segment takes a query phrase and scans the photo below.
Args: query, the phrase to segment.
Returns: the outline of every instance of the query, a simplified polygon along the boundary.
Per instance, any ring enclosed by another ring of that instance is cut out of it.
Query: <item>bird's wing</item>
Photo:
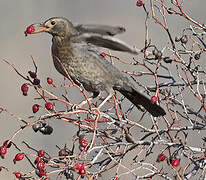
[[[130,46],[124,42],[114,37],[110,36],[103,35],[94,33],[85,33],[78,35],[71,38],[70,40],[73,42],[81,42],[83,41],[87,43],[90,43],[97,46],[107,48],[113,50],[127,52],[134,54],[139,54],[140,50]]]
[[[76,25],[75,28],[80,34],[85,33],[95,33],[103,35],[115,36],[114,35],[122,33],[126,31],[124,27],[116,26],[100,25],[96,25],[90,24],[86,25],[80,24],[81,25]]]

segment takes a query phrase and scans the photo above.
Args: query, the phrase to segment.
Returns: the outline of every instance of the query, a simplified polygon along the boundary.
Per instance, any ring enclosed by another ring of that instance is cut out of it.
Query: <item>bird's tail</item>
[[[142,106],[150,113],[155,117],[162,116],[166,114],[163,108],[158,105],[148,98],[133,88],[129,87],[131,88],[125,89],[127,88],[121,89],[123,88],[118,89],[118,91],[134,104],[134,105],[138,107],[140,105]]]

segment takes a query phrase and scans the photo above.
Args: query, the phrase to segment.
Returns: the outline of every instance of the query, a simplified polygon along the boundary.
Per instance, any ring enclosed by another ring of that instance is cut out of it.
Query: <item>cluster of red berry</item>
[[[50,135],[53,131],[53,129],[50,125],[46,125],[45,123],[37,123],[32,126],[32,127],[35,132],[40,131],[42,134],[46,135]],[[37,73],[35,72],[30,71],[28,72],[31,79],[28,80],[31,82],[32,82],[32,84],[36,86],[36,85],[40,85],[40,81],[37,77]],[[24,83],[21,87],[21,90],[24,96],[26,96],[28,93],[29,89],[29,85],[28,83]],[[49,111],[52,111],[54,107],[53,103],[49,102],[46,102],[44,105],[45,109]],[[32,107],[32,109],[33,113],[37,113],[42,106],[38,104],[34,104]],[[53,85],[53,79],[48,77],[47,79],[47,83],[50,85]],[[31,80],[32,78],[33,80],[33,81]]]
[[[8,140],[7,140],[2,144],[4,145],[0,146],[0,154],[1,158],[5,158],[3,157],[5,156],[7,152],[7,148],[10,148],[12,144],[12,142]]]
[[[36,168],[37,168],[35,172],[38,176],[42,178],[43,177],[45,177],[41,180],[48,180],[51,178],[47,177],[47,174],[45,168],[45,163],[47,163],[48,162],[46,157],[45,156],[45,151],[43,150],[39,150],[38,153],[38,155],[34,162],[36,164]],[[25,155],[24,153],[17,153],[13,161],[14,161],[15,164],[18,161],[20,161],[24,159]],[[20,172],[15,172],[14,175],[15,175],[17,179],[21,179],[24,175]]]
[[[47,174],[45,168],[46,159],[44,158],[45,152],[46,151],[40,150],[39,149],[37,158],[36,158],[34,163],[36,164],[36,173],[39,177],[43,177],[48,175]],[[39,121],[41,122],[34,123],[32,127],[35,132],[39,131],[44,134],[50,134],[53,132],[53,128],[44,121]],[[65,169],[64,174],[66,178],[70,178],[74,176],[72,171],[74,170],[83,177],[86,173],[86,171],[83,163],[76,163],[75,168],[76,169]],[[40,81],[41,80],[37,79],[37,75],[36,72],[34,72],[28,71],[29,75],[33,80],[34,81],[29,81],[34,85],[40,85]],[[79,138],[80,151],[81,150],[83,150],[88,147],[89,143],[88,144],[87,140],[82,137],[83,138]],[[23,94],[23,95],[27,96],[29,89],[29,84],[25,83],[21,86],[21,90]],[[50,111],[54,110],[54,104],[50,102],[45,102],[44,106],[46,110]],[[71,155],[71,151],[64,149],[63,149],[59,151],[59,156],[66,156]],[[37,113],[42,106],[38,104],[33,104],[32,109],[33,113]],[[14,160],[14,162],[22,160],[24,157],[24,153],[20,153],[18,154],[17,154]],[[27,28],[26,33],[28,34],[33,33],[34,29],[32,26]],[[47,83],[54,86],[53,83],[53,79],[48,77],[47,79]],[[15,176],[20,179],[23,175],[19,172],[15,172]],[[104,58],[106,57],[106,53],[102,54],[101,54]],[[48,180],[50,178],[46,177],[44,179],[44,180]]]
[[[0,146],[0,154],[3,159],[4,157],[5,156],[7,152],[7,148],[10,148],[12,144],[12,142],[10,140],[6,140],[3,144],[4,145]],[[16,161],[21,161],[24,157],[24,153],[17,153],[14,159],[13,160],[14,163],[18,162]],[[22,177],[22,173],[18,172],[14,172],[14,174],[16,177],[16,178],[20,179]]]
[[[86,170],[84,168],[84,164],[82,163],[76,163],[75,168],[78,172],[81,176],[82,175],[86,174]]]
[[[180,164],[180,159],[176,158],[172,158],[171,160],[170,158],[170,164],[174,167],[178,167]],[[162,154],[159,154],[157,158],[157,162],[161,162],[165,160],[166,158],[165,154],[164,153],[160,153]]]
[[[13,161],[15,165],[17,161],[20,161],[24,159],[25,155],[24,153],[17,153],[14,159],[13,160]],[[21,172],[15,172],[14,175],[15,175],[17,179],[21,179],[23,175]]]
[[[47,176],[47,173],[45,169],[45,163],[49,162],[48,161],[48,160],[45,156],[45,151],[43,150],[39,150],[38,153],[37,159],[36,157],[34,164],[35,162],[36,166],[37,170],[36,168],[36,174],[40,177]],[[44,179],[44,180],[48,180],[50,178],[46,177],[44,177],[48,179]]]

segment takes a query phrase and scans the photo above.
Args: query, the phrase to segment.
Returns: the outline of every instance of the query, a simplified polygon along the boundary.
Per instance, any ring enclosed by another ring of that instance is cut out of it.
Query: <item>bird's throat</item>
[[[59,58],[61,61],[65,61],[64,60],[74,56],[72,52],[72,51],[69,39],[64,37],[54,36],[52,40],[53,41],[52,46],[52,54]]]

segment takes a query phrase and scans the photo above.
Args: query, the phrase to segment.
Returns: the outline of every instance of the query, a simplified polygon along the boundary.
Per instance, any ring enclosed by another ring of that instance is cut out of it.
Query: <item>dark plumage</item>
[[[66,74],[58,60],[63,64],[71,78],[78,84],[82,84],[84,88],[88,91],[93,93],[95,98],[101,91],[105,91],[108,93],[108,97],[104,100],[100,107],[112,96],[113,90],[117,90],[133,103],[136,106],[142,105],[146,110],[156,117],[158,116],[162,116],[166,114],[163,108],[158,105],[142,94],[136,89],[129,79],[114,66],[109,62],[104,59],[96,50],[95,46],[98,46],[114,50],[127,52],[131,53],[136,54],[138,53],[136,49],[129,46],[123,42],[111,36],[113,36],[126,30],[121,27],[115,27],[99,25],[80,25],[74,26],[70,21],[65,18],[59,17],[55,17],[49,19],[42,24],[38,25],[42,28],[34,33],[43,32],[47,32],[53,36],[52,41],[52,52],[54,64],[57,70],[66,77]]]

